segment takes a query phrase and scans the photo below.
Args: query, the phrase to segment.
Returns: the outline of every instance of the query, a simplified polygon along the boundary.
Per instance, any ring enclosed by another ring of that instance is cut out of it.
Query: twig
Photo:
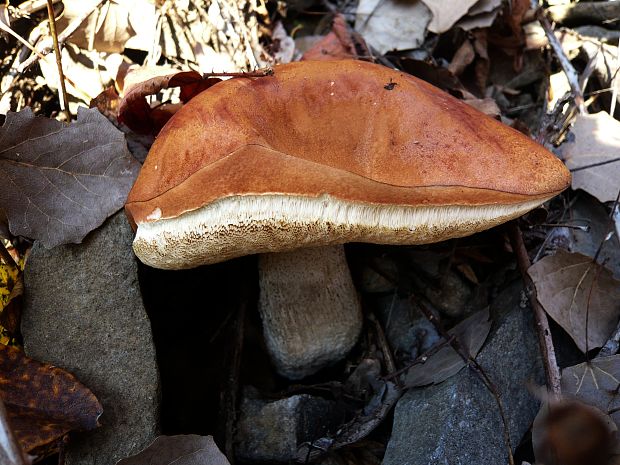
[[[106,0],[95,0],[92,5],[88,8],[78,17],[71,22],[57,37],[58,44],[63,44],[81,25],[93,12],[96,9]],[[45,56],[53,50],[54,44],[48,39],[39,47],[37,47],[41,55]],[[38,55],[33,55],[21,64],[18,69],[19,72],[22,72],[28,67],[40,59]]]
[[[60,49],[56,29],[55,18],[52,0],[47,0],[47,5],[49,20],[50,33],[52,37],[58,71],[59,75],[60,91],[65,113],[69,123],[71,120],[71,114],[70,114],[68,101],[65,83],[65,79],[62,67],[62,63]]]
[[[579,78],[569,59],[565,54],[560,43],[555,35],[553,28],[547,16],[545,11],[539,8],[538,0],[531,0],[532,9],[537,10],[537,18],[544,30],[548,40],[567,78],[579,113],[586,113],[583,94],[579,85]]]
[[[371,311],[368,315],[368,319],[374,324],[377,338],[377,342],[379,347],[383,354],[387,372],[389,374],[396,372],[396,368],[392,354],[387,340],[385,334],[381,325],[377,319]]]
[[[426,363],[429,359],[432,356],[448,345],[451,345],[452,341],[457,336],[453,335],[450,335],[450,339],[441,341],[437,343],[404,367],[389,374],[382,378],[386,380],[392,379],[399,376],[415,366]]]
[[[535,316],[538,337],[544,365],[547,385],[548,389],[554,396],[559,397],[561,392],[560,373],[557,363],[548,320],[544,310],[538,301],[535,287],[527,271],[531,265],[523,240],[522,234],[515,220],[509,224],[510,237],[513,250],[516,256],[518,266],[523,278],[527,295]]]
[[[618,70],[620,70],[620,40],[619,38],[618,45],[616,61],[616,74],[613,78],[611,82],[612,92],[612,97],[610,109],[610,114],[613,118],[618,94]]]
[[[431,310],[426,307],[423,303],[418,301],[417,305],[428,320],[434,326],[436,330],[446,341],[450,341],[450,345],[462,359],[466,365],[473,369],[474,373],[478,376],[485,386],[491,393],[496,401],[502,422],[504,439],[508,454],[509,465],[515,465],[512,448],[508,423],[502,401],[498,389],[487,374],[476,360],[460,343],[458,339],[453,337],[445,330]]]
[[[203,73],[202,76],[203,78],[214,77],[244,77],[248,78],[255,77],[260,77],[273,76],[274,72],[273,68],[269,67],[264,67],[266,68],[261,68],[254,71],[246,72],[215,72]]]

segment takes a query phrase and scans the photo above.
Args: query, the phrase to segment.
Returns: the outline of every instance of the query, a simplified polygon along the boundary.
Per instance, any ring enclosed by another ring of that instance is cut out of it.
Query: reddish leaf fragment
[[[147,96],[154,95],[164,89],[175,87],[181,87],[181,99],[186,102],[198,93],[217,83],[221,79],[213,78],[204,79],[198,72],[190,71],[154,77],[134,85],[125,90],[125,94],[119,105],[118,112],[118,120],[134,131],[143,134],[152,133],[156,134],[171,115],[164,117],[153,109],[146,100]]]
[[[124,135],[95,109],[79,109],[77,120],[68,125],[55,120],[36,116],[27,108],[17,113],[9,112],[4,125],[0,129],[0,210],[5,212],[11,234],[43,241],[46,248],[66,243],[79,243],[92,230],[102,224],[105,219],[122,207],[141,165],[128,152]]]
[[[332,29],[328,34],[321,39],[303,55],[302,60],[308,60],[319,61],[345,59],[357,59],[357,55],[354,41],[352,35],[349,31],[343,16],[338,13],[334,18]]]
[[[10,423],[17,439],[24,451],[35,456],[51,452],[47,446],[54,446],[60,438],[72,430],[91,430],[98,426],[98,420],[103,410],[101,405],[92,392],[77,380],[74,375],[60,368],[28,358],[21,350],[11,347],[0,345],[0,396],[5,404]]]

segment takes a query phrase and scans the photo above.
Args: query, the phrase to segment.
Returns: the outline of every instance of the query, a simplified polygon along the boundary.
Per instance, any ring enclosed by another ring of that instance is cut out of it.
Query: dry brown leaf
[[[65,243],[79,243],[91,231],[124,205],[125,200],[139,170],[139,164],[128,152],[123,134],[95,109],[80,109],[77,121],[67,125],[55,120],[42,117],[35,117],[28,107],[20,112],[8,114],[4,125],[0,129],[0,210],[5,211],[11,234],[41,240],[45,246],[50,247]]]
[[[222,454],[213,440],[213,436],[185,435],[179,435],[175,436],[160,436],[153,441],[147,448],[135,455],[118,461],[116,465],[226,465],[230,465],[226,457]]]
[[[463,101],[469,105],[475,108],[485,114],[494,118],[499,118],[501,115],[501,111],[495,100],[492,98],[488,97],[483,99],[464,99]]]
[[[104,3],[93,11],[71,37],[67,40],[85,50],[96,50],[100,52],[122,52],[127,41],[136,34],[129,20],[130,11],[142,8],[144,4],[149,4],[148,0],[111,0]],[[91,7],[93,1],[75,0],[64,0],[64,13],[57,21],[58,30],[63,30],[74,20],[83,16]]]
[[[466,365],[460,356],[449,344],[432,355],[422,364],[415,365],[408,370],[404,376],[404,384],[408,388],[440,383],[459,372]],[[488,335],[491,327],[491,322],[489,318],[489,310],[485,309],[475,313],[451,329],[449,333],[456,336],[460,344],[473,358],[477,355]]]
[[[581,351],[585,351],[602,346],[615,328],[620,317],[620,282],[614,279],[611,272],[606,268],[593,262],[591,258],[580,254],[559,250],[555,255],[546,257],[529,268],[528,272],[536,287],[538,299],[545,310],[573,339]]]
[[[103,411],[101,405],[92,392],[77,380],[74,375],[57,367],[28,358],[21,350],[11,347],[0,345],[0,397],[4,401],[8,414],[9,422],[22,449],[32,455],[41,455],[55,451],[56,441],[70,431],[79,430],[90,430],[98,427],[98,419]]]
[[[477,3],[477,0],[421,0],[432,12],[432,19],[428,26],[428,30],[435,33],[443,33],[450,29],[460,19]]]
[[[312,60],[317,61],[343,59],[353,59],[357,58],[354,41],[348,30],[344,17],[338,13],[334,18],[332,29],[327,35],[322,38],[303,54],[302,60]]]
[[[448,70],[455,75],[458,76],[463,73],[466,67],[472,63],[475,57],[475,51],[470,39],[466,39],[462,44],[457,50],[452,59],[448,67]]]
[[[417,48],[423,43],[426,32],[426,28],[431,19],[431,12],[421,0],[403,2],[398,0],[360,0],[356,13],[355,30],[360,33],[369,44],[383,54],[391,50],[403,50]]]
[[[605,112],[600,112],[595,114],[582,114],[578,115],[572,130],[574,141],[565,142],[562,151],[567,167],[572,171],[572,188],[577,189],[582,189],[594,196],[602,202],[614,201],[620,188],[620,122]]]
[[[502,0],[478,0],[468,11],[467,16],[473,16],[491,12],[497,8],[501,6]]]

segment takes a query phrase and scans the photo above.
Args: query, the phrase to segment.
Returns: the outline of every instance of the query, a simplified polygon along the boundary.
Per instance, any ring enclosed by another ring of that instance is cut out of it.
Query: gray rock
[[[395,410],[393,432],[383,461],[383,465],[453,465],[488,464],[499,465],[508,463],[501,419],[495,399],[472,370],[463,369],[455,376],[440,384],[408,391],[399,401]],[[497,297],[492,307],[495,316],[494,327],[477,360],[493,381],[500,392],[509,426],[513,449],[518,445],[534,418],[538,409],[538,402],[528,391],[526,385],[530,381],[543,383],[543,372],[531,312],[519,307],[521,285],[512,285]]]
[[[22,324],[26,352],[28,356],[60,366],[72,372],[93,391],[102,404],[105,411],[100,419],[101,427],[93,431],[74,435],[67,448],[66,465],[111,465],[120,459],[140,451],[155,439],[158,427],[159,385],[155,353],[149,321],[142,303],[137,274],[137,265],[131,246],[133,234],[124,214],[120,212],[107,220],[104,225],[89,235],[82,244],[61,246],[48,250],[38,243],[34,245],[25,270],[25,303]]]
[[[282,462],[286,463],[294,459],[297,454],[298,448],[303,444],[325,436],[328,431],[334,431],[343,419],[343,413],[335,402],[306,394],[298,395],[275,401],[269,401],[255,397],[255,393],[247,388],[240,409],[240,415],[237,427],[235,452],[238,459],[256,462]]]

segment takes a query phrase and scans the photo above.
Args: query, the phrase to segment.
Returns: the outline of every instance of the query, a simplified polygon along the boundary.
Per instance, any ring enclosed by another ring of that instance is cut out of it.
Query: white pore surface
[[[468,235],[484,230],[520,216],[544,202],[546,198],[509,205],[464,206],[460,205],[438,206],[393,206],[345,201],[326,195],[319,197],[308,197],[277,194],[228,197],[173,218],[139,224],[133,246],[136,254],[145,264],[158,268],[171,269],[193,268],[200,265],[214,263],[249,254],[290,250],[299,248],[355,242],[386,244],[418,244],[431,243]]]

